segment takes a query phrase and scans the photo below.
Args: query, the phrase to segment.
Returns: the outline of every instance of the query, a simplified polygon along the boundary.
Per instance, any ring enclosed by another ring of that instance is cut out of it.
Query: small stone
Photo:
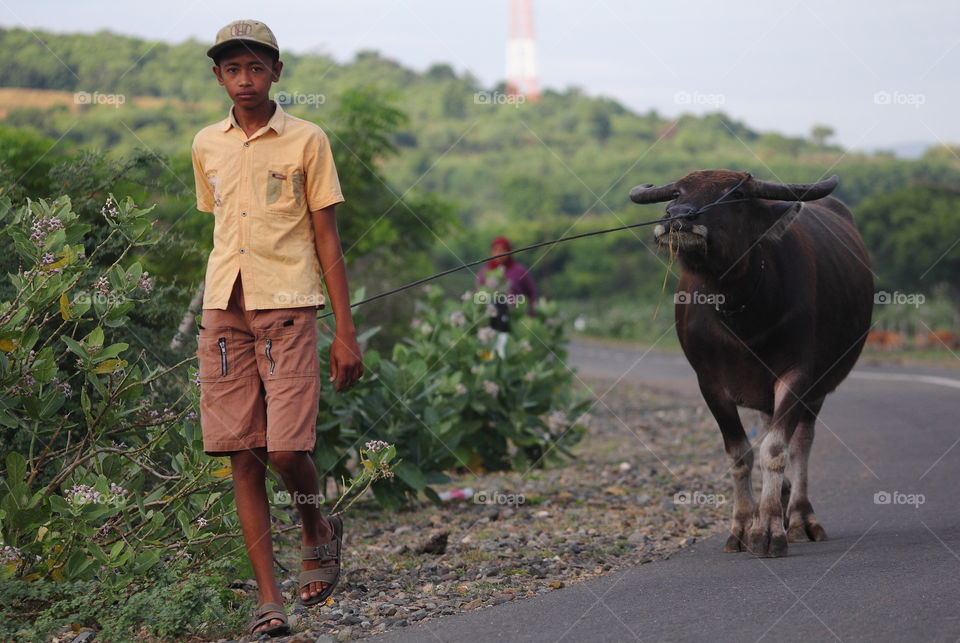
[[[430,554],[439,555],[446,552],[449,536],[449,532],[444,531],[432,536],[418,547],[416,551],[421,554]]]
[[[554,581],[549,581],[547,585],[552,589],[559,589],[564,587],[564,582],[559,580],[552,580]]]

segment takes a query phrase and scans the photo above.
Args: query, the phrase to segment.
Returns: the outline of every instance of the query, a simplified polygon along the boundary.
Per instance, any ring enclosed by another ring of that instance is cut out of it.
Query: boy
[[[320,284],[321,271],[335,313],[336,331],[330,354],[330,377],[338,392],[352,386],[364,372],[350,307],[347,280],[335,217],[335,205],[344,201],[327,137],[316,124],[288,115],[269,96],[270,86],[281,77],[278,42],[265,23],[240,19],[221,29],[207,55],[214,60],[213,72],[234,103],[226,119],[198,132],[192,146],[198,210],[214,214],[214,245],[208,261],[198,346],[201,422],[205,454],[230,456],[238,516],[258,587],[258,608],[249,630],[274,635],[290,632],[274,573],[270,517],[264,482],[268,461],[282,478],[302,518],[303,568],[299,593],[303,605],[318,604],[331,594],[340,574],[341,517],[324,518],[319,508],[318,474],[312,460],[319,395],[316,312],[325,303]]]

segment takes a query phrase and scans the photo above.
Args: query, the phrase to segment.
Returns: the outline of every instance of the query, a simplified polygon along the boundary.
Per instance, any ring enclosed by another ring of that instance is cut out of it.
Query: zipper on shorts
[[[272,338],[267,338],[266,341],[265,353],[266,357],[270,360],[270,368],[269,373],[271,376],[274,372],[275,362],[271,354]]]
[[[221,375],[226,377],[228,366],[227,362],[226,343],[226,339],[227,338],[223,337],[218,338],[218,343],[220,351],[221,365]]]

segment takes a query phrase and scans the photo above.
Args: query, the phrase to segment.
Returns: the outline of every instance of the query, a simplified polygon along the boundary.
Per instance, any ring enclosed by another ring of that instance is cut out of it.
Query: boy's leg
[[[231,462],[236,504],[245,544],[258,587],[258,606],[268,602],[274,602],[282,605],[284,600],[275,579],[271,524],[265,486],[267,455],[265,447],[232,453]],[[260,630],[281,623],[280,619],[272,619],[256,629]]]
[[[318,545],[332,540],[334,536],[330,523],[324,516],[320,508],[322,500],[319,491],[319,479],[317,470],[308,451],[275,451],[268,454],[271,463],[284,482],[293,499],[302,521],[302,531],[301,544],[307,546]],[[307,600],[320,593],[327,587],[327,583],[313,582],[301,590],[301,599]],[[319,566],[320,560],[303,560],[304,571],[315,569]]]
[[[274,576],[271,526],[265,484],[267,461],[265,392],[261,383],[255,357],[255,340],[243,303],[241,277],[237,274],[227,309],[203,309],[198,342],[201,422],[205,452],[211,455],[230,455],[235,501],[247,551],[258,585],[259,605],[269,602],[284,603],[283,598]],[[280,619],[271,619],[256,629],[260,630],[281,623]]]
[[[293,498],[302,520],[302,544],[309,546],[331,541],[334,536],[331,525],[322,512],[318,473],[311,456],[316,440],[316,420],[319,407],[320,384],[317,345],[316,307],[310,306],[279,309],[255,310],[251,324],[256,330],[258,348],[255,356],[266,392],[268,457]],[[323,591],[328,585],[323,582],[313,582],[301,590],[301,598],[307,600]],[[309,559],[302,562],[304,571],[315,569],[321,564],[321,560]]]

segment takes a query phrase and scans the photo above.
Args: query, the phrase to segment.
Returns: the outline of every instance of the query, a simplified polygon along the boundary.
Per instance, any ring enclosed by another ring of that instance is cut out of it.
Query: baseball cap
[[[236,20],[225,26],[218,31],[214,45],[206,52],[209,57],[214,58],[221,50],[238,43],[258,44],[273,49],[279,54],[279,49],[276,38],[268,26],[262,22],[253,20]]]

